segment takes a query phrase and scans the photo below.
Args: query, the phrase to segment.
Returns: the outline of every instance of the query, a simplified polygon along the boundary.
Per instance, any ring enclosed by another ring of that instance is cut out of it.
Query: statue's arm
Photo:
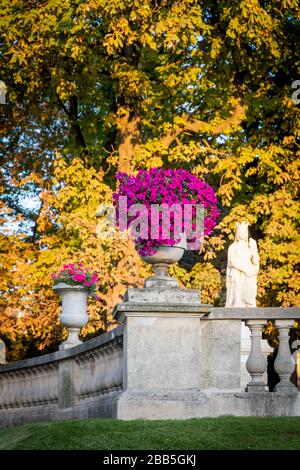
[[[259,257],[258,253],[257,244],[255,240],[251,238],[249,240],[249,244],[251,260],[252,264],[257,265],[259,265]]]
[[[227,270],[232,268],[234,263],[233,264],[233,260],[232,245],[230,245],[228,250],[227,259]]]

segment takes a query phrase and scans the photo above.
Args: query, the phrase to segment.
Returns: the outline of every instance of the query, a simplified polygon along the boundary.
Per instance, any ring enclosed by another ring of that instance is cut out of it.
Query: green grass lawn
[[[0,428],[0,450],[27,449],[25,450],[48,449],[52,450],[67,449],[128,450],[172,450],[251,449],[255,450],[274,449],[285,450],[300,449],[300,417],[252,417],[246,418],[222,417],[218,418],[195,419],[180,421],[120,421],[109,419],[95,419],[45,423],[37,423],[24,425],[13,428]]]

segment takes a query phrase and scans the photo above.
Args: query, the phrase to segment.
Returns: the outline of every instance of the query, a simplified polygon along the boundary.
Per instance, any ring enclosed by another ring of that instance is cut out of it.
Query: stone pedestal
[[[200,321],[209,311],[209,306],[201,305],[198,291],[190,291],[177,288],[162,289],[154,288],[146,289],[129,289],[125,295],[124,302],[115,308],[114,315],[116,319],[124,322],[124,367],[123,384],[124,392],[118,403],[118,417],[123,419],[171,417],[183,418],[197,416],[195,408],[199,408],[199,400],[203,405],[204,415],[209,415],[206,408],[207,398],[201,391],[201,361],[205,359],[203,355]]]
[[[0,364],[6,364],[6,348],[5,344],[1,339],[0,341]]]

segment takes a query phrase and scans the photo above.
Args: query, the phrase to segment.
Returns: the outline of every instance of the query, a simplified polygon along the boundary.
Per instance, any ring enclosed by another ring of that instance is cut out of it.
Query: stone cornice
[[[194,304],[162,303],[154,303],[156,304],[149,303],[125,302],[116,305],[113,312],[113,317],[120,321],[124,320],[125,317],[139,316],[146,317],[180,317],[184,318],[191,317],[196,317],[201,318],[206,315],[208,315],[211,309],[209,305]]]

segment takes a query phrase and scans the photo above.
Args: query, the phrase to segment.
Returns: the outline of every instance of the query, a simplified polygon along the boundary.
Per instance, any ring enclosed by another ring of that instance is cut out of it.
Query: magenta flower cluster
[[[183,211],[185,206],[200,204],[204,209],[204,214],[203,229],[204,235],[209,235],[215,226],[219,213],[217,206],[217,199],[214,189],[191,173],[184,169],[171,169],[156,168],[149,170],[139,170],[136,176],[131,176],[122,172],[117,173],[116,177],[119,182],[119,186],[118,191],[113,194],[113,200],[116,211],[117,223],[120,219],[119,208],[120,197],[127,196],[127,205],[128,209],[135,204],[141,204],[147,208],[149,217],[148,234],[147,239],[139,237],[135,238],[136,247],[141,256],[147,256],[155,253],[159,245],[167,245],[172,246],[180,240],[174,236],[174,228],[178,223],[182,224],[182,217],[180,217],[174,212],[170,221],[170,234],[172,235],[165,239],[161,224],[161,217],[159,220],[159,237],[155,239],[152,238],[151,223],[153,224],[153,216],[150,221],[151,209],[153,212],[153,205],[167,205],[169,208],[175,204],[180,205]],[[195,223],[196,208],[193,207],[190,227],[182,226],[180,228],[182,232],[190,231],[195,229]],[[128,218],[127,229],[135,217],[131,216]]]
[[[87,290],[90,296],[95,300],[101,300],[96,294],[97,284],[99,279],[97,273],[92,272],[90,268],[85,267],[82,263],[78,264],[70,263],[72,264],[65,264],[61,270],[57,273],[52,273],[51,277],[56,285],[60,283],[65,283],[69,285],[80,285],[84,286]]]

